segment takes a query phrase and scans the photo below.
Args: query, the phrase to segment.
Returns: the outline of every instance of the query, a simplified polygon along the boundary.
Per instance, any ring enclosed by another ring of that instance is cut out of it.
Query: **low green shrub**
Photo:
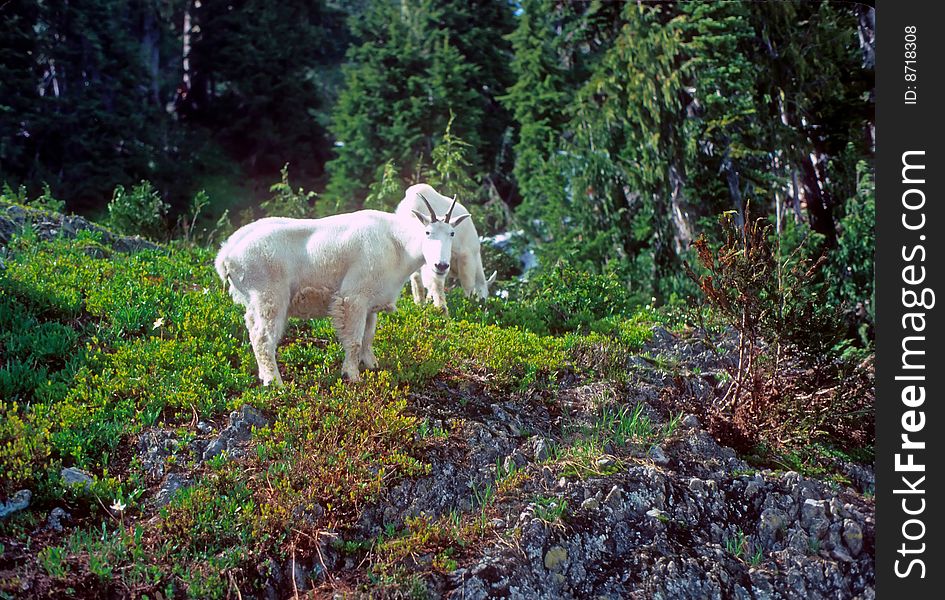
[[[120,233],[128,235],[140,235],[157,240],[166,239],[168,230],[165,220],[170,206],[162,200],[160,194],[149,181],[142,181],[127,191],[122,185],[116,186],[111,200],[107,206],[108,214],[107,222],[109,227]]]

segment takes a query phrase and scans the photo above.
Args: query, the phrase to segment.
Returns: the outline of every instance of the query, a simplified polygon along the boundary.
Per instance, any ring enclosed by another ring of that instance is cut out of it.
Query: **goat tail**
[[[247,294],[239,288],[233,278],[230,258],[222,250],[215,260],[214,267],[224,286],[224,290],[228,292],[233,299],[240,304],[247,305],[249,301]]]
[[[225,253],[221,251],[216,258],[214,263],[215,269],[218,275],[223,282],[225,286],[227,285],[229,276],[229,270],[226,263],[227,263]]]

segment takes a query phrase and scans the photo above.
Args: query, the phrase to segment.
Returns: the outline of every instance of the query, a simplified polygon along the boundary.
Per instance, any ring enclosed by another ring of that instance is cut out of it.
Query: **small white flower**
[[[163,317],[160,317],[154,321],[152,329],[156,329],[163,326],[165,322]]]
[[[117,512],[123,512],[127,505],[120,500],[121,499],[116,499],[114,503],[111,505],[111,509]]]
[[[202,293],[205,295],[209,293],[209,288],[205,287],[202,288]]]

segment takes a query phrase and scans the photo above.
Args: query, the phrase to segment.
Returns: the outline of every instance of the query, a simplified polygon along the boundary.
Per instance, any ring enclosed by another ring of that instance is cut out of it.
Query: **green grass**
[[[561,525],[564,517],[568,510],[568,504],[566,499],[554,497],[539,496],[533,499],[534,508],[534,516],[539,519],[553,525]]]
[[[565,437],[570,440],[566,447],[555,449],[556,461],[564,466],[563,475],[583,478],[611,474],[622,470],[623,460],[609,454],[608,448],[618,449],[634,446],[645,451],[674,434],[681,420],[681,414],[673,415],[664,425],[656,424],[646,415],[642,403],[633,406],[608,404],[600,408],[595,419],[590,424],[580,423],[566,428]]]
[[[738,528],[733,536],[725,538],[724,544],[727,552],[736,558],[741,559],[747,555],[749,550],[749,545],[747,536],[741,528]]]

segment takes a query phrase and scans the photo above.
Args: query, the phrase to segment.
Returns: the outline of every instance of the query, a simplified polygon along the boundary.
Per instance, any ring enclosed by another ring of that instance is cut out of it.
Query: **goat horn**
[[[445,218],[445,222],[449,224],[452,213],[457,201],[456,196],[454,196],[454,198],[449,210],[446,214]]]
[[[435,213],[433,209],[429,203],[426,199],[421,193],[417,192],[417,195],[421,198],[428,209],[430,213],[431,217],[431,222],[437,222],[438,220]],[[447,214],[447,223],[449,218]]]

